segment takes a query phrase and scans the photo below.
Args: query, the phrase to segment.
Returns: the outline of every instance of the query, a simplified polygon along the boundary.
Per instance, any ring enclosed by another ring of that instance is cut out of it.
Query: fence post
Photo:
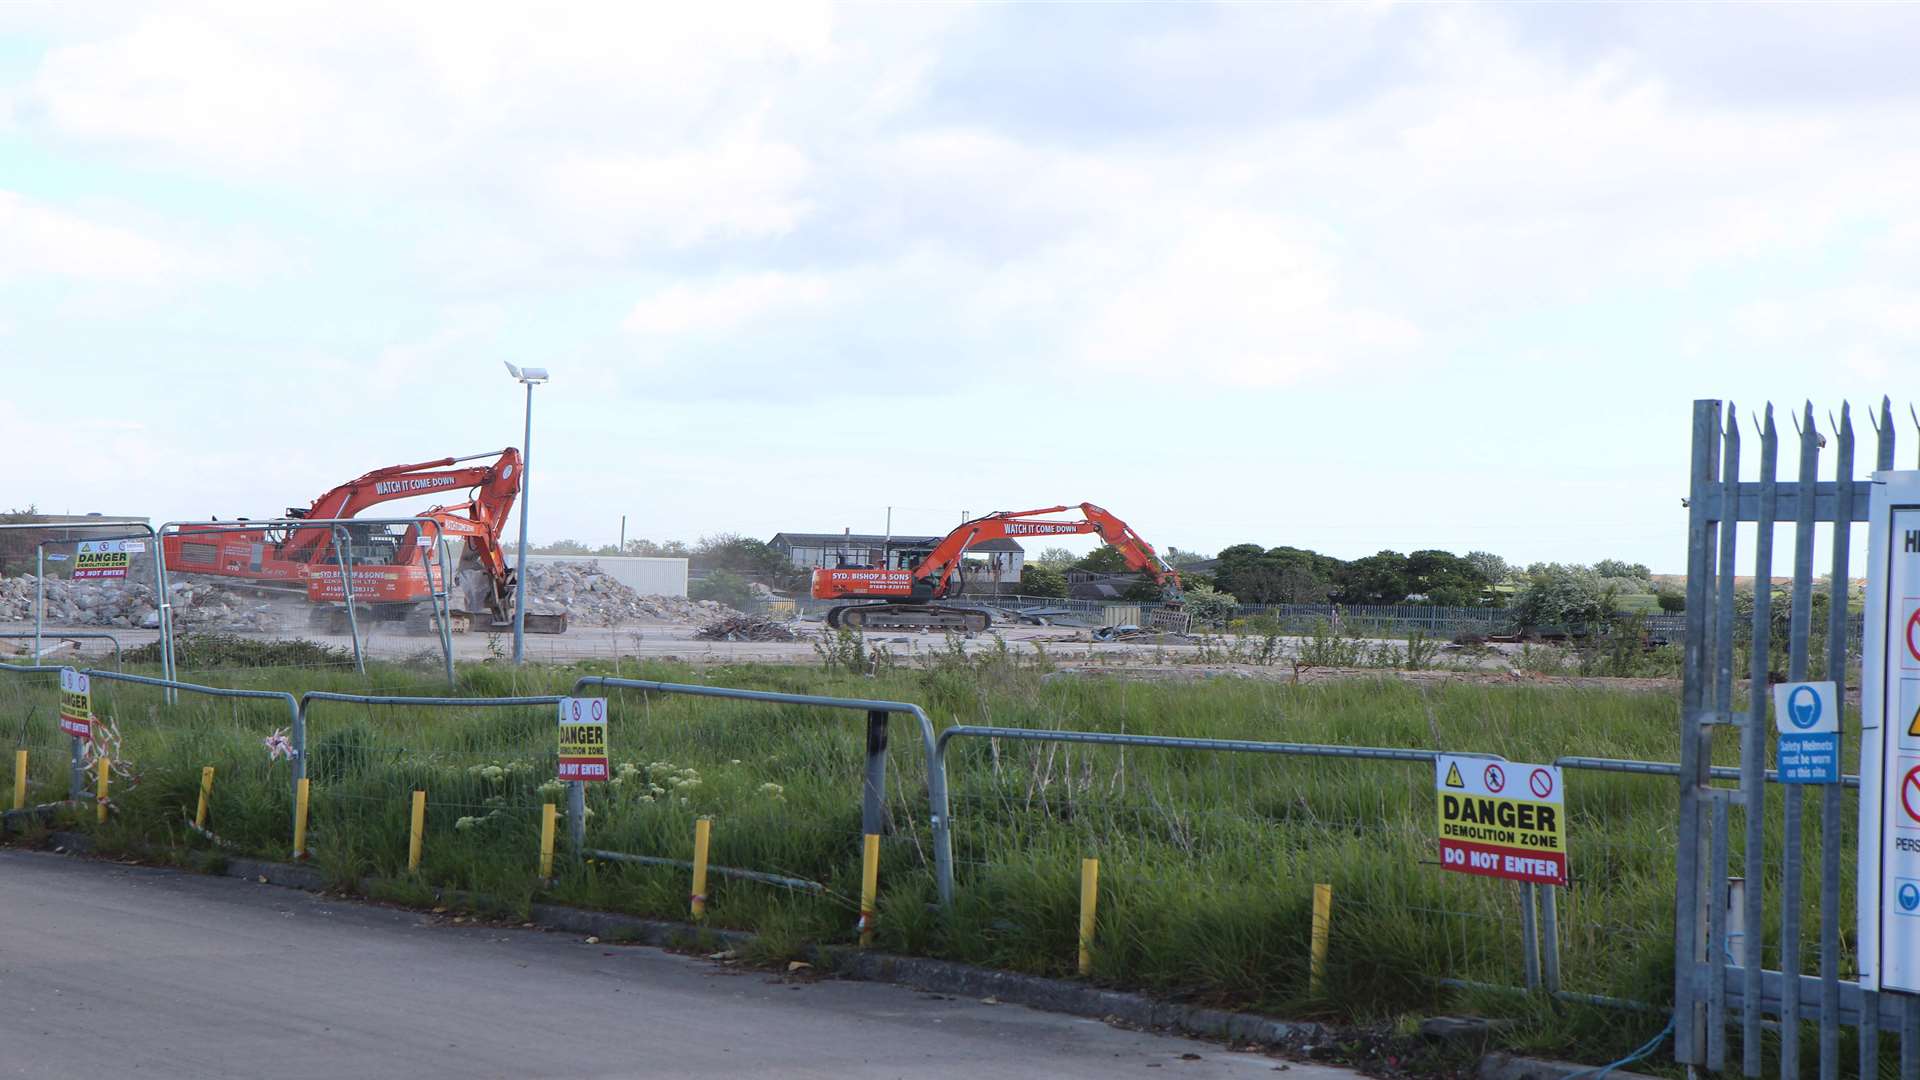
[[[1091,975],[1093,963],[1092,947],[1096,927],[1098,894],[1099,862],[1098,858],[1083,858],[1081,868],[1081,900],[1078,942],[1078,973],[1083,977]]]
[[[413,871],[418,869],[421,861],[425,823],[426,801],[426,791],[415,789],[412,794],[411,818],[409,832],[408,870]]]
[[[1541,985],[1539,945],[1536,911],[1536,891],[1538,887],[1530,881],[1521,885],[1521,902],[1524,979],[1527,990],[1538,991]]]
[[[542,807],[542,817],[539,859],[539,876],[542,881],[551,879],[555,845],[557,808],[554,803],[545,803]]]
[[[878,835],[885,833],[885,803],[886,755],[888,740],[888,712],[875,710],[867,712],[866,751],[866,766],[863,784],[863,833]]]
[[[195,826],[205,828],[208,815],[210,798],[215,774],[215,766],[209,765],[203,767],[197,807],[195,817]]]
[[[578,862],[584,859],[585,847],[585,783],[580,781],[569,781],[568,786],[568,812],[569,834],[574,860]]]
[[[873,942],[877,902],[877,879],[879,855],[879,835],[869,833],[863,837],[863,867],[859,922],[859,942],[862,947],[870,946]]]
[[[85,783],[82,740],[73,736],[70,741],[69,801],[78,802],[84,798]]]
[[[1694,995],[1694,974],[1703,957],[1704,937],[1700,921],[1703,877],[1700,793],[1708,779],[1709,760],[1703,745],[1703,712],[1711,679],[1710,607],[1713,596],[1718,513],[1709,503],[1719,493],[1716,481],[1719,452],[1721,402],[1704,398],[1693,403],[1688,521],[1687,609],[1680,725],[1679,815],[1676,845],[1674,1059],[1681,1064],[1704,1064],[1700,1036],[1705,1021],[1704,1010]]]
[[[1560,992],[1561,987],[1560,956],[1557,904],[1557,887],[1552,885],[1541,885],[1540,890],[1543,972],[1545,989],[1551,994]]]
[[[306,837],[310,795],[310,780],[302,776],[297,782],[294,829],[293,857],[297,860],[307,858]]]
[[[704,917],[707,899],[708,859],[710,847],[711,819],[706,816],[696,820],[692,874],[692,890],[690,900],[690,910],[693,918],[698,921]]]
[[[96,792],[96,822],[103,824],[108,820],[108,808],[111,762],[104,755],[97,759],[96,768],[97,773]]]
[[[1318,998],[1322,992],[1330,933],[1331,901],[1332,892],[1330,883],[1319,883],[1314,886],[1311,923],[1310,956],[1310,994]]]
[[[27,786],[29,753],[28,749],[18,749],[15,756],[15,771],[14,794],[12,806],[14,810],[25,809]]]

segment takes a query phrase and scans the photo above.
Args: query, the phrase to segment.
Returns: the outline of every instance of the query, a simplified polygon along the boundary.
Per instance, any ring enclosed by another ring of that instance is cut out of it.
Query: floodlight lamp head
[[[548,372],[542,368],[521,368],[509,362],[502,361],[512,378],[524,384],[530,384],[543,383],[549,380]]]

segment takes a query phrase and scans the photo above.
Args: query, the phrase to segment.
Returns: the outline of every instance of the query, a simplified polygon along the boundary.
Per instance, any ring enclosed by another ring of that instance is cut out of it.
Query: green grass
[[[1519,887],[1437,869],[1431,767],[1417,764],[960,740],[949,755],[958,893],[950,916],[936,910],[921,742],[908,720],[892,729],[878,945],[1057,977],[1073,974],[1080,859],[1102,859],[1100,920],[1093,981],[1198,1003],[1357,1023],[1462,1008],[1521,1017],[1515,1046],[1593,1059],[1636,1045],[1660,1026],[1649,1017],[1439,989],[1437,977],[1520,983]],[[1678,705],[1668,695],[1459,683],[1423,689],[1389,679],[1307,684],[1226,679],[1174,685],[1091,677],[1046,678],[1045,663],[989,651],[973,659],[943,653],[917,669],[883,663],[874,678],[814,666],[621,664],[628,677],[921,702],[942,726],[963,723],[1498,753],[1516,761],[1547,761],[1564,754],[1675,761]],[[709,884],[711,924],[759,930],[769,958],[854,939],[860,844],[861,713],[616,692],[610,748],[621,782],[590,786],[589,846],[689,859],[696,817],[714,818],[712,862],[818,880],[829,892],[817,897],[720,877]],[[309,714],[312,861],[342,886],[367,877],[406,881],[408,792],[429,792],[424,863],[406,896],[441,886],[483,893],[517,916],[534,900],[540,803],[557,800],[551,709],[379,707],[322,703]],[[96,830],[103,848],[209,846],[186,830],[203,764],[218,767],[210,826],[239,853],[284,858],[290,849],[290,766],[270,759],[261,739],[288,725],[283,705],[190,697],[169,709],[155,689],[99,682],[94,700],[122,737],[112,822]],[[1573,888],[1561,894],[1562,964],[1568,989],[1655,1002],[1670,1000],[1675,784],[1668,778],[1573,773],[1568,779]],[[562,853],[545,900],[684,919],[690,881],[675,868],[573,863]],[[65,742],[54,729],[52,680],[0,674],[0,722],[31,752],[36,800],[65,791]],[[225,686],[444,694],[432,671],[396,666],[354,673],[273,668],[221,674]],[[565,693],[581,673],[614,674],[608,663],[521,669],[486,662],[460,668],[460,696]],[[1333,885],[1332,950],[1323,992],[1308,993],[1307,948],[1313,883]],[[1734,763],[1730,741],[1715,756]]]

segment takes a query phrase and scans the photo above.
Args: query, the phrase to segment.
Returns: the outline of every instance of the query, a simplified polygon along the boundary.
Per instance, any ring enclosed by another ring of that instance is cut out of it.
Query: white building
[[[601,571],[642,595],[686,597],[688,588],[688,560],[684,558],[534,554],[528,560],[533,565],[564,563],[596,563]]]

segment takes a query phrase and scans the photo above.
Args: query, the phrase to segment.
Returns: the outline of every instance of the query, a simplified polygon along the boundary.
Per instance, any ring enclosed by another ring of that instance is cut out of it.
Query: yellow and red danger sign
[[[1435,764],[1441,865],[1445,870],[1562,887],[1568,883],[1563,778],[1557,766],[1490,761],[1486,759],[1440,755]]]
[[[130,565],[131,553],[127,545],[121,541],[81,541],[75,557],[72,579],[110,579],[126,577]]]
[[[62,668],[60,672],[61,699],[58,714],[58,725],[61,731],[76,738],[90,739],[92,734],[93,716],[91,708],[90,677],[71,668]]]
[[[607,698],[567,698],[560,699],[558,737],[558,779],[565,781],[606,781],[609,777],[607,726]]]

